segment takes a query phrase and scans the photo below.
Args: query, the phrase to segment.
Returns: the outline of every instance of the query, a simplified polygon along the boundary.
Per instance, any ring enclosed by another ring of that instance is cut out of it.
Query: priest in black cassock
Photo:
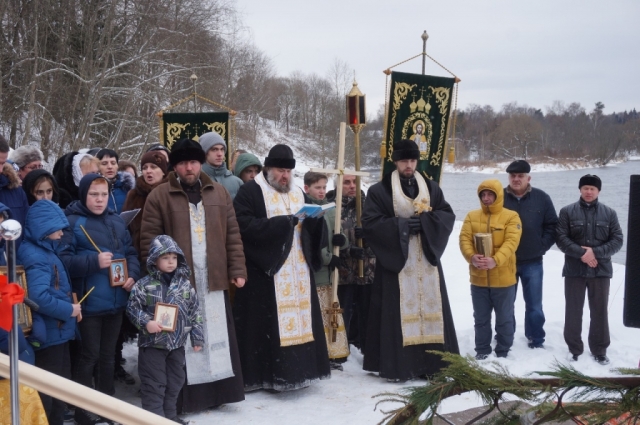
[[[321,250],[328,242],[323,218],[306,218],[301,221],[294,215],[305,203],[304,191],[292,183],[292,169],[296,167],[293,153],[288,146],[280,144],[274,146],[266,157],[263,170],[254,179],[242,185],[233,201],[244,247],[248,277],[245,286],[236,291],[234,303],[234,316],[246,391],[261,389],[285,391],[308,387],[314,380],[330,378],[330,368],[319,302],[312,271],[322,267]]]
[[[459,353],[458,344],[440,260],[446,246],[456,218],[437,183],[423,177],[415,171],[420,152],[415,142],[410,140],[395,142],[392,157],[397,169],[383,177],[382,181],[372,186],[369,190],[362,217],[364,241],[373,249],[377,259],[372,291],[363,368],[369,371],[379,372],[380,376],[394,382],[432,375],[447,365],[439,356],[425,352],[431,350]]]

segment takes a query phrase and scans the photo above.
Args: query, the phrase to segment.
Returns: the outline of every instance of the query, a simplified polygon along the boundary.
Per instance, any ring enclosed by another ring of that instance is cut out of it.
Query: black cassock
[[[262,388],[284,391],[307,387],[312,381],[330,377],[329,361],[318,297],[311,269],[317,270],[322,265],[321,250],[327,243],[324,219],[308,219],[303,220],[301,240],[305,259],[310,268],[311,287],[310,292],[313,341],[298,345],[281,347],[279,331],[276,298],[273,275],[280,269],[290,252],[294,234],[294,228],[290,216],[279,216],[268,218],[261,188],[256,182],[251,181],[241,186],[234,200],[234,205],[244,247],[248,277],[245,286],[236,290],[233,309],[245,388],[248,391]]]
[[[449,204],[445,201],[442,191],[435,182],[425,179],[429,190],[432,211],[421,214],[421,236],[423,251],[428,262],[437,267],[439,272],[444,328],[444,345],[438,343],[403,346],[400,306],[400,292],[398,274],[406,263],[409,238],[408,219],[395,217],[391,187],[391,172],[381,181],[369,189],[362,217],[362,224],[365,241],[373,250],[376,256],[376,267],[372,290],[363,369],[379,373],[384,378],[405,380],[424,375],[432,375],[447,365],[439,356],[424,352],[430,350],[459,353],[459,349],[440,260],[446,246],[455,221],[455,216]],[[401,179],[404,190],[406,182]]]

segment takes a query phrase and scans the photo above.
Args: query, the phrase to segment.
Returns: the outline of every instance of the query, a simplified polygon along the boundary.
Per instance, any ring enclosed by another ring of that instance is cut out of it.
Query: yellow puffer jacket
[[[516,284],[516,259],[515,252],[519,244],[522,231],[521,220],[516,212],[503,208],[504,193],[501,182],[497,180],[486,180],[480,184],[477,191],[478,195],[484,190],[490,190],[496,194],[496,201],[488,207],[481,203],[481,209],[472,211],[467,214],[460,235],[460,248],[463,255],[469,264],[470,276],[470,282],[474,285],[486,287],[507,287]],[[471,257],[476,254],[473,235],[477,233],[492,233],[494,253],[492,257],[495,261],[497,266],[490,270],[480,270],[471,264]]]

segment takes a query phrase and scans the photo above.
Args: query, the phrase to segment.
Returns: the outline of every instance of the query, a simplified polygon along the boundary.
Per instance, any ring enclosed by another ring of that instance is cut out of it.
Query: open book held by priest
[[[294,214],[299,220],[303,220],[308,217],[311,218],[317,218],[322,217],[325,213],[327,211],[335,208],[335,203],[333,202],[322,205],[310,204],[305,204],[298,212]]]

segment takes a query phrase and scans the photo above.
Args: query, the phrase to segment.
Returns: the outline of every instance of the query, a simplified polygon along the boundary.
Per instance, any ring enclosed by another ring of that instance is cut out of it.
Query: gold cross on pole
[[[340,135],[339,144],[338,161],[335,169],[311,168],[310,171],[328,174],[335,174],[339,177],[336,186],[336,208],[334,234],[339,234],[341,227],[341,207],[342,199],[343,179],[344,175],[368,176],[370,173],[353,170],[344,170],[344,156],[346,132],[346,123],[342,122],[340,125]],[[339,274],[337,266],[332,273],[332,307],[328,310],[331,315],[332,341],[335,342],[336,340],[338,324],[337,315],[341,313],[337,292],[338,292]],[[333,255],[339,256],[340,246],[333,246]]]

